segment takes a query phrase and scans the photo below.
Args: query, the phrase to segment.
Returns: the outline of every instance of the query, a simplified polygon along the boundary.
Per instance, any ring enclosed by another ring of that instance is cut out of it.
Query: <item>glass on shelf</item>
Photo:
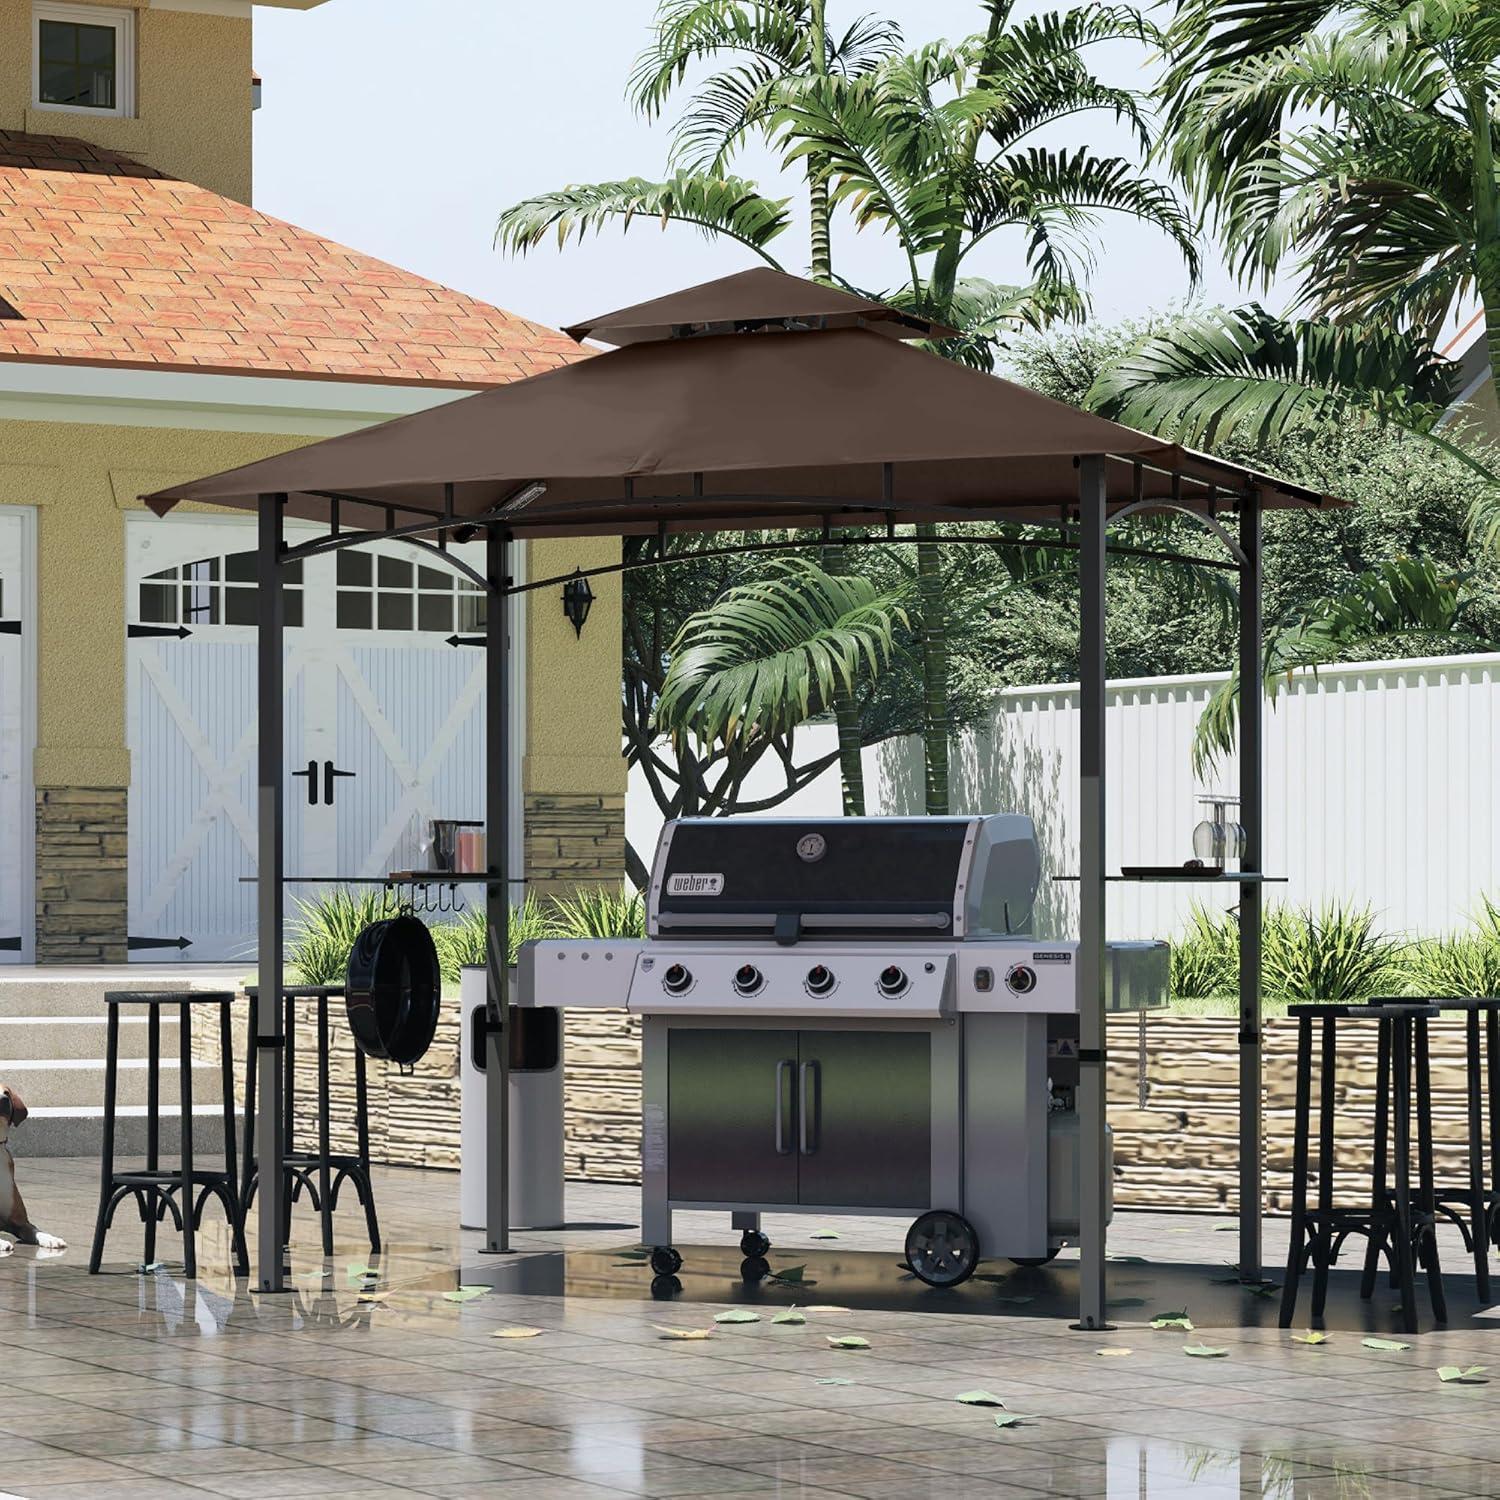
[[[1219,795],[1203,795],[1197,799],[1209,809],[1193,830],[1192,841],[1194,856],[1207,866],[1226,870],[1232,860],[1237,862],[1243,858],[1246,845],[1246,834],[1243,825],[1228,816],[1229,807],[1238,808],[1239,798]]]

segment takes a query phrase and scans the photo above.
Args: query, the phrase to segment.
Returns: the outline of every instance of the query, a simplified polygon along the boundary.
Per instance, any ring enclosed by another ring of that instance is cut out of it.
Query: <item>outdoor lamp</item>
[[[575,573],[565,584],[561,594],[565,616],[574,627],[576,635],[580,636],[595,597],[587,579],[578,568]]]

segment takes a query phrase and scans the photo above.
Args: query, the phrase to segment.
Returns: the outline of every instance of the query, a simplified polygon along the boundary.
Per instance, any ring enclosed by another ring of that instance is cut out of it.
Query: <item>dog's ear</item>
[[[6,1086],[3,1091],[9,1100],[10,1106],[9,1114],[12,1125],[20,1125],[28,1117],[28,1110],[21,1097],[13,1088]]]

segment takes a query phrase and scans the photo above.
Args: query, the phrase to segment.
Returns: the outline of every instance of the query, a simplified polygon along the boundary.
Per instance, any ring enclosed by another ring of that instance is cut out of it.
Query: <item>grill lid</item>
[[[903,936],[942,938],[1007,935],[1028,932],[1040,868],[1032,823],[1024,816],[1002,814],[983,817],[790,819],[736,818],[675,820],[664,827],[651,879],[650,935],[715,936],[773,933],[781,942],[794,942],[805,931],[850,938],[900,932]]]

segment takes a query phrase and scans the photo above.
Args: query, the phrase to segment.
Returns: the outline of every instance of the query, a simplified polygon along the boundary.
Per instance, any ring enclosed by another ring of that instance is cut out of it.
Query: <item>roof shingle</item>
[[[0,322],[0,359],[48,360],[476,386],[504,383],[560,365],[585,353],[566,336],[83,141],[0,130],[0,303],[14,310]]]

